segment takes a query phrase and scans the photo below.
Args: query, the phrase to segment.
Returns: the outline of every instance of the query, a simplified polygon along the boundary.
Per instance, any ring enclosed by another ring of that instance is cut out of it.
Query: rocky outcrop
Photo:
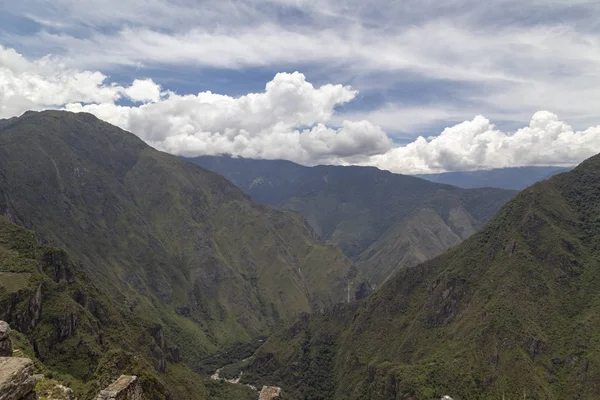
[[[8,324],[4,321],[0,321],[0,357],[7,357],[12,356],[13,351],[11,341],[9,336],[11,330]]]
[[[43,374],[35,374],[34,377],[36,381],[36,391],[40,397],[44,400],[76,400],[73,390],[61,384],[57,381],[50,379],[46,379]]]
[[[263,386],[263,387],[259,395],[259,400],[280,400],[280,398],[281,388],[277,387],[269,386]]]
[[[10,357],[0,357],[0,400],[37,400],[38,398],[34,390],[36,382],[34,378],[34,367],[32,361],[26,358]]]
[[[162,326],[158,325],[151,329],[151,335],[153,339],[153,343],[151,349],[154,357],[156,361],[155,366],[156,371],[163,373],[166,371],[166,366],[167,362],[178,363],[181,359],[181,353],[178,346],[172,347],[169,346],[165,338]]]
[[[133,376],[121,375],[120,377],[105,389],[99,393],[95,400],[143,400],[142,388],[137,377]]]

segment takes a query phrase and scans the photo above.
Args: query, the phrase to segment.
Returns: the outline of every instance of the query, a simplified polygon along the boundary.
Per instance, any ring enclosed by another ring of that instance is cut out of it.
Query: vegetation
[[[190,369],[203,372],[215,366],[208,361],[217,350],[254,342],[302,312],[324,309],[346,299],[357,271],[337,247],[315,242],[313,231],[301,216],[291,211],[276,211],[256,204],[224,178],[148,146],[137,137],[86,114],[46,111],[29,113],[0,123],[0,215],[6,216],[0,236],[0,294],[4,302],[0,315],[24,334],[40,361],[50,370],[81,383],[82,398],[116,374],[125,371],[140,373],[159,399],[172,392],[172,399],[195,399],[204,392],[204,385]],[[35,230],[35,234],[18,226]]]
[[[443,255],[416,267],[402,270],[373,295],[351,307],[343,307],[322,316],[316,315],[272,336],[253,357],[245,374],[258,382],[269,382],[272,376],[280,380],[291,397],[302,400],[315,385],[313,380],[332,376],[333,396],[329,385],[322,385],[318,397],[340,399],[438,398],[449,394],[455,399],[521,399],[597,398],[600,393],[600,334],[600,274],[600,156],[595,156],[574,169],[528,188],[511,201],[478,233]],[[306,364],[304,356],[320,348],[313,338],[326,337],[334,353],[332,369],[327,362],[313,363],[317,368],[307,376],[297,375]],[[292,382],[286,376],[297,376]]]
[[[50,396],[53,388],[58,381],[73,389],[80,399],[91,399],[102,388],[124,372],[140,376],[148,394],[164,398],[167,394],[178,395],[178,388],[172,385],[172,376],[158,374],[155,368],[156,359],[150,350],[157,344],[150,334],[151,327],[139,318],[123,310],[106,296],[101,293],[73,263],[65,251],[38,242],[33,233],[15,225],[4,217],[0,218],[0,261],[4,272],[0,277],[0,287],[6,288],[5,274],[18,273],[29,278],[16,290],[0,290],[0,319],[8,321],[13,328],[11,337],[17,355],[33,359],[38,372],[48,377],[36,388],[42,397]],[[201,378],[182,365],[187,375],[184,383],[197,388],[198,393],[203,393]]]
[[[461,242],[483,226],[505,202],[514,196],[516,192],[491,188],[470,190],[434,183],[414,177],[396,174],[370,167],[347,167],[329,166],[305,167],[286,161],[257,160],[238,158],[204,156],[188,160],[225,176],[261,203],[298,211],[303,215],[323,240],[339,245],[346,255],[356,261],[360,276],[376,285],[380,285],[402,267],[412,266],[438,255]]]

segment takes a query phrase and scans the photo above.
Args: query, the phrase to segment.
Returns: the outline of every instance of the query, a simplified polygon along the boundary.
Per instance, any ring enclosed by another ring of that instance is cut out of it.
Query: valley
[[[409,0],[199,0],[7,0],[0,6],[0,400],[600,400],[600,1],[564,1],[468,0],[444,2]]]
[[[504,203],[515,195],[516,191],[488,188],[464,190],[453,186],[434,183],[410,176],[395,174],[372,167],[341,166],[324,166],[306,167],[283,160],[258,160],[217,156],[204,156],[187,160],[210,170],[220,173],[259,202],[280,209],[292,209],[302,214],[321,239],[339,246],[346,255],[355,262],[359,272],[369,283],[378,287],[402,267],[411,267],[436,256],[457,245],[482,227]]]
[[[243,376],[250,382],[280,381],[291,399],[314,398],[350,399],[437,398],[450,394],[455,399],[490,398],[594,398],[598,390],[598,339],[594,328],[598,323],[598,293],[600,189],[600,156],[594,156],[570,171],[531,186],[502,207],[484,228],[448,252],[416,267],[403,269],[371,296],[352,305],[335,307],[324,315],[315,315],[298,320],[294,325],[275,334],[254,355]]]
[[[464,396],[573,395],[592,393],[584,384],[594,373],[593,337],[576,335],[567,321],[581,320],[582,326],[593,326],[595,239],[597,158],[520,192],[493,188],[464,189],[366,167],[302,166],[288,162],[209,157],[187,161],[152,149],[135,136],[88,115],[45,110],[2,122],[0,130],[0,285],[0,318],[15,328],[11,338],[18,352],[33,360],[36,369],[71,387],[80,400],[92,399],[98,391],[123,374],[139,376],[142,390],[158,399],[255,399],[263,390],[285,399],[440,398],[450,393],[455,400]],[[537,371],[538,381],[522,381],[519,375],[529,367]],[[238,186],[195,164],[220,172]]]

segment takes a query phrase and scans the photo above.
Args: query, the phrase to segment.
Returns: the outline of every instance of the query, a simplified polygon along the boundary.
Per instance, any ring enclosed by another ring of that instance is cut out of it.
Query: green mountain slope
[[[161,399],[168,395],[179,398],[206,398],[208,393],[203,384],[202,379],[183,364],[178,363],[180,356],[179,349],[161,340],[163,334],[161,328],[137,317],[102,293],[98,289],[73,262],[64,250],[39,243],[34,234],[0,216],[0,320],[8,321],[13,329],[17,348],[36,360],[40,372],[57,377],[74,389],[79,399],[93,399],[97,392],[124,372],[142,377],[143,388],[147,396]],[[156,371],[169,359],[169,367],[160,374]]]
[[[459,243],[480,228],[515,192],[493,188],[466,190],[451,186],[434,183],[414,177],[396,174],[370,167],[351,167],[328,166],[304,167],[291,162],[203,156],[189,160],[223,175],[260,202],[285,209],[291,209],[300,212],[323,239],[339,245],[347,256],[357,261],[361,274],[377,285],[382,283],[400,267],[412,266],[438,255]]]
[[[504,206],[485,228],[445,254],[414,268],[402,270],[376,293],[358,304],[333,311],[329,315],[303,319],[290,328],[271,337],[250,362],[248,380],[281,381],[292,398],[383,399],[430,399],[448,395],[456,399],[596,399],[600,394],[600,264],[600,155],[586,161],[570,172],[564,173],[530,187]],[[308,372],[302,373],[301,365],[310,365]],[[316,394],[312,391],[316,386],[323,389]]]
[[[218,175],[151,148],[135,136],[86,114],[47,111],[38,113],[29,112],[19,118],[6,121],[0,130],[0,213],[22,226],[33,229],[52,244],[66,249],[102,292],[144,320],[164,326],[164,334],[169,341],[180,346],[183,359],[196,369],[203,367],[202,360],[219,348],[253,340],[301,313],[321,309],[346,299],[355,272],[350,261],[334,246],[317,243],[312,230],[299,214],[289,211],[277,211],[256,204],[238,189]]]

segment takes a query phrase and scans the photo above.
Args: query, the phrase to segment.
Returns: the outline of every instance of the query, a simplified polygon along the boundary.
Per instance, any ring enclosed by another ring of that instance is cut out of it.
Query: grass
[[[17,292],[18,290],[26,288],[28,286],[28,282],[31,275],[30,273],[22,273],[4,272],[0,272],[0,285],[9,293]]]

